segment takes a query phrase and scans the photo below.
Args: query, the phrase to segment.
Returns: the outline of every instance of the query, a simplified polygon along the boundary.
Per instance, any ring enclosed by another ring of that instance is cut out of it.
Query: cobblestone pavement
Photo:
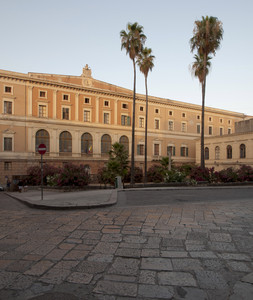
[[[112,207],[97,209],[65,211],[37,210],[14,204],[15,200],[6,197],[6,201],[12,204],[10,210],[6,204],[1,208],[0,225],[0,299],[62,299],[103,299],[107,300],[140,299],[190,299],[194,300],[211,299],[249,300],[253,298],[253,201],[245,200],[237,201],[185,203],[176,203],[164,206],[130,207],[126,208]]]

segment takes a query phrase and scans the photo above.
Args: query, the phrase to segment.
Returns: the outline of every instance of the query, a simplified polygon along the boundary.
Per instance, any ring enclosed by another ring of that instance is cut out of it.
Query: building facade
[[[235,133],[218,136],[208,137],[205,138],[205,163],[206,167],[214,167],[218,171],[226,168],[233,167],[238,168],[242,165],[248,165],[253,167],[253,118],[247,120],[241,121],[235,123]],[[200,163],[200,141],[196,141],[196,163]]]
[[[45,161],[60,166],[67,162],[71,162],[86,165],[92,174],[96,174],[99,168],[104,166],[108,158],[108,152],[114,142],[123,143],[130,153],[131,146],[132,106],[132,91],[127,89],[97,80],[92,77],[90,68],[86,65],[81,76],[71,76],[50,74],[32,73],[26,74],[0,70],[0,183],[4,183],[7,177],[11,179],[14,175],[25,175],[28,167],[39,163],[38,145],[44,143],[47,147],[47,152],[44,156]],[[148,165],[171,152],[174,163],[196,163],[196,140],[200,138],[201,106],[157,97],[149,96],[148,137]],[[206,107],[205,131],[208,137],[223,134],[233,134],[235,129],[235,123],[248,118],[244,114]],[[135,155],[136,165],[143,167],[144,157],[145,95],[137,94],[136,103]]]

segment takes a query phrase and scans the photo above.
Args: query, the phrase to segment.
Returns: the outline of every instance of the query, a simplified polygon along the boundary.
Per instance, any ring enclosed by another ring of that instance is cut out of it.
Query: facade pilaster
[[[54,90],[53,93],[53,119],[56,119],[57,115],[57,90]]]
[[[79,119],[79,94],[77,94],[79,93],[75,94],[75,121],[78,121]]]
[[[96,113],[96,121],[94,122],[99,123],[99,97],[96,97],[96,107],[95,105]]]
[[[117,125],[118,113],[118,109],[117,111],[118,105],[118,100],[115,100],[114,105],[114,124]]]
[[[33,88],[34,87],[30,86],[28,88],[28,116],[32,116],[32,92]]]

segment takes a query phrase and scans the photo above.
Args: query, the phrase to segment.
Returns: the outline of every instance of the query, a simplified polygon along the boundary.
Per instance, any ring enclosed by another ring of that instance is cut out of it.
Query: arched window
[[[246,158],[246,148],[245,144],[241,144],[240,147],[240,158]]]
[[[229,145],[227,147],[227,159],[232,159],[232,147],[233,146]]]
[[[35,149],[36,153],[38,152],[38,148],[40,144],[45,144],[47,149],[46,151],[48,151],[45,153],[49,153],[50,151],[50,143],[49,134],[46,130],[40,129],[42,130],[38,130],[36,133]]]
[[[215,148],[215,160],[219,160],[220,158],[220,148],[221,147],[217,146]]]
[[[72,138],[71,134],[67,131],[63,131],[60,135],[59,140],[59,151],[60,153],[64,153],[64,155],[72,153]]]
[[[84,133],[81,138],[81,153],[84,154],[91,155],[93,152],[93,143],[91,134],[87,133]]]
[[[125,150],[126,150],[128,154],[129,152],[129,142],[128,137],[123,135],[123,136],[120,137],[119,143],[123,145]]]
[[[101,139],[101,154],[108,154],[108,153],[111,149],[111,138],[108,134],[104,134]]]
[[[207,147],[206,146],[204,152],[205,160],[208,160],[209,158],[209,148]]]

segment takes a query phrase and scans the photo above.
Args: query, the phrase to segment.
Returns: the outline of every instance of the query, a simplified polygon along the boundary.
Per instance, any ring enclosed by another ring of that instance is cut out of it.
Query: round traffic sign
[[[40,144],[38,148],[38,150],[39,154],[44,155],[46,152],[46,145],[44,144]]]

